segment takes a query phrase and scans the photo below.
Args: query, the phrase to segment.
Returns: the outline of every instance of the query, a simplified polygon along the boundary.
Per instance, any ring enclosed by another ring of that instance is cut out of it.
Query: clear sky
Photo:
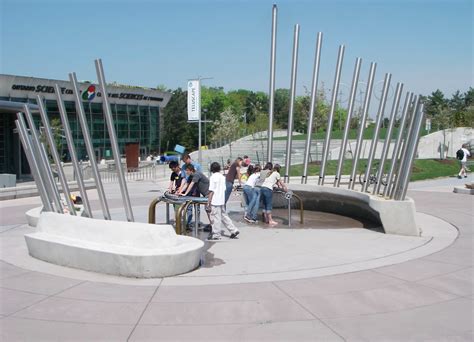
[[[177,0],[117,0],[0,0],[1,40],[0,73],[59,79],[66,79],[69,72],[75,71],[80,80],[96,80],[94,59],[99,57],[103,60],[107,81],[151,87],[163,84],[170,88],[185,87],[187,79],[199,76],[214,78],[203,83],[210,86],[222,86],[227,90],[243,88],[268,92],[272,3],[278,4],[277,65],[276,83],[278,88],[289,88],[293,27],[297,22],[301,25],[297,91],[301,95],[311,84],[316,34],[321,30],[324,35],[320,77],[327,89],[332,87],[338,44],[345,44],[346,51],[342,73],[342,92],[348,92],[356,56],[364,59],[360,78],[366,81],[370,62],[374,61],[378,63],[376,80],[380,82],[387,71],[393,74],[393,83],[403,81],[406,89],[425,95],[438,88],[449,96],[457,89],[464,91],[473,84],[473,27],[474,17],[472,0],[307,0],[253,1]]]

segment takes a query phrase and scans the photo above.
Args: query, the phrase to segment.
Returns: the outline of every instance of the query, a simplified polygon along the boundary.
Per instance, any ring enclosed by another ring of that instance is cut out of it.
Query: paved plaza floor
[[[241,230],[239,239],[207,244],[201,268],[184,275],[163,279],[135,279],[115,277],[61,267],[37,260],[28,255],[22,234],[35,230],[27,225],[24,212],[41,204],[37,197],[0,202],[0,341],[112,341],[203,340],[368,341],[473,341],[473,290],[474,196],[452,193],[452,187],[465,181],[451,178],[431,181],[411,183],[408,195],[416,201],[417,220],[424,230],[421,237],[386,235],[376,231],[363,228],[363,223],[329,214],[313,212],[307,227],[284,228],[284,220],[275,230],[248,224],[241,219],[239,197],[234,197],[230,206],[232,217]],[[147,182],[135,181],[128,184],[137,221],[146,222],[148,204],[165,185],[165,181]],[[105,184],[113,219],[124,219],[118,184]],[[95,191],[89,191],[93,207],[100,208]],[[157,213],[158,221],[164,219],[164,206],[159,206]],[[293,220],[297,221],[298,214],[294,212]]]

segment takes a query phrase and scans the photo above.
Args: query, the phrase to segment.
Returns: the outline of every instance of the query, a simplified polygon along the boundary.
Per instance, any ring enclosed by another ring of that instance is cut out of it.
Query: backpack
[[[456,153],[456,157],[458,160],[462,160],[464,157],[464,151],[461,149],[459,149]]]

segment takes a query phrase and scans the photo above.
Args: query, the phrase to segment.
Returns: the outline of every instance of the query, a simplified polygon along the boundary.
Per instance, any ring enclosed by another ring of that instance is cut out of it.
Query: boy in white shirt
[[[210,181],[208,197],[208,203],[206,207],[206,212],[210,213],[210,218],[212,226],[212,231],[207,240],[221,240],[221,225],[223,224],[226,229],[231,233],[230,238],[235,239],[240,233],[226,212],[225,207],[226,178],[220,173],[221,167],[219,163],[213,162],[210,167],[212,174],[209,180]]]
[[[469,150],[466,149],[467,145],[464,144],[460,150],[463,152],[463,157],[464,158],[460,159],[461,167],[460,171],[458,174],[458,178],[461,179],[464,174],[464,178],[467,178],[467,157],[470,157],[471,155],[469,151]]]

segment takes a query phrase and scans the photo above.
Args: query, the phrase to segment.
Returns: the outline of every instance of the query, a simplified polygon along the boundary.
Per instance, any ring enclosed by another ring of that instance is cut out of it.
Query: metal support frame
[[[55,89],[59,111],[60,116],[64,131],[68,148],[76,178],[79,189],[83,203],[84,207],[85,215],[92,218],[92,212],[89,201],[84,182],[82,171],[78,161],[77,154],[75,149],[74,142],[68,119],[67,113],[61,95],[61,90],[58,84],[55,84]]]
[[[278,9],[275,3],[272,8],[272,19],[271,42],[271,48],[270,71],[269,98],[269,122],[267,136],[267,161],[272,162],[273,156],[273,127],[274,111],[275,89],[275,79],[276,57],[276,46],[277,24],[277,17]]]
[[[101,59],[96,59],[95,64],[99,85],[102,95],[104,114],[106,121],[114,159],[116,167],[122,198],[126,213],[127,219],[130,223],[134,221],[133,213],[129,195],[127,187],[123,168],[121,162],[121,156],[119,148],[112,115],[108,98],[105,77]]]
[[[110,220],[111,218],[106,198],[98,167],[95,158],[95,153],[89,131],[85,115],[77,79],[75,73],[70,73],[69,78],[72,85],[75,98],[77,115],[82,129],[83,137],[90,163],[92,172],[95,182],[103,215],[106,220]]]
[[[314,117],[314,113],[317,99],[317,91],[319,74],[320,60],[322,44],[322,39],[323,35],[322,32],[318,32],[317,36],[315,54],[312,83],[310,108],[306,140],[305,147],[304,162],[303,171],[301,182],[303,184],[307,184],[308,162],[309,164],[312,135]]]
[[[286,151],[285,172],[284,181],[288,183],[290,176],[291,159],[292,141],[292,137],[294,122],[294,105],[296,94],[296,87],[297,71],[298,57],[299,35],[300,26],[297,23],[294,28],[294,34],[293,49],[292,60],[291,79],[290,96],[290,100],[288,120],[288,127],[287,142]]]
[[[76,216],[75,206],[71,198],[70,191],[68,184],[61,162],[60,157],[56,148],[54,139],[49,120],[47,116],[46,110],[42,101],[40,95],[37,95],[37,102],[39,107],[39,111],[41,118],[45,131],[46,136],[50,149],[50,151],[57,169],[58,174],[61,185],[69,211],[70,215]]]
[[[43,204],[43,211],[47,211],[52,212],[54,210],[50,201],[46,190],[46,186],[41,175],[36,157],[33,152],[32,144],[30,139],[28,136],[26,125],[24,121],[22,113],[17,113],[17,120],[15,120],[15,124],[17,128],[20,140],[23,146],[23,149],[27,158],[34,179],[38,189],[39,195]]]
[[[324,185],[325,175],[325,171],[329,150],[329,146],[331,138],[332,128],[334,115],[337,103],[337,97],[339,90],[340,78],[344,55],[345,48],[343,44],[339,46],[338,56],[335,75],[333,87],[332,92],[332,97],[330,110],[329,114],[326,134],[325,141],[323,147],[323,151],[319,177],[318,181],[318,185]]]
[[[340,151],[338,163],[334,183],[334,187],[339,187],[340,183],[341,177],[344,161],[345,154],[347,146],[348,135],[353,112],[354,108],[355,98],[357,92],[357,88],[359,77],[362,59],[357,57],[355,64],[350,94],[348,106],[347,115]]]
[[[370,102],[372,95],[374,80],[377,64],[372,61],[370,68],[368,80],[366,90],[363,108],[362,118],[360,120],[358,133],[357,138],[355,151],[353,155],[353,163],[348,188],[353,190],[356,182],[356,177],[357,167],[362,147],[363,133],[364,133],[368,112],[370,106]]]
[[[386,72],[383,86],[382,95],[380,101],[375,125],[375,129],[374,134],[369,152],[365,175],[363,182],[361,191],[366,192],[369,184],[367,181],[369,178],[372,167],[373,160],[374,160],[378,142],[378,138],[381,124],[384,116],[384,112],[389,88],[391,79],[391,74]]]
[[[379,168],[377,174],[377,179],[373,191],[374,194],[378,194],[380,190],[382,183],[382,179],[384,172],[384,166],[389,150],[391,143],[391,138],[394,125],[400,102],[401,95],[403,88],[403,83],[397,83],[396,90],[390,116],[390,120],[383,146],[382,153],[379,162]]]
[[[29,109],[28,105],[24,104],[24,113],[29,126],[31,135],[32,143],[32,154],[37,156],[37,161],[40,173],[44,180],[47,193],[49,194],[49,199],[53,202],[55,211],[59,213],[63,213],[63,208],[61,200],[59,191],[56,183],[49,163],[47,154],[43,144],[41,143],[38,132],[34,123],[33,116]]]

